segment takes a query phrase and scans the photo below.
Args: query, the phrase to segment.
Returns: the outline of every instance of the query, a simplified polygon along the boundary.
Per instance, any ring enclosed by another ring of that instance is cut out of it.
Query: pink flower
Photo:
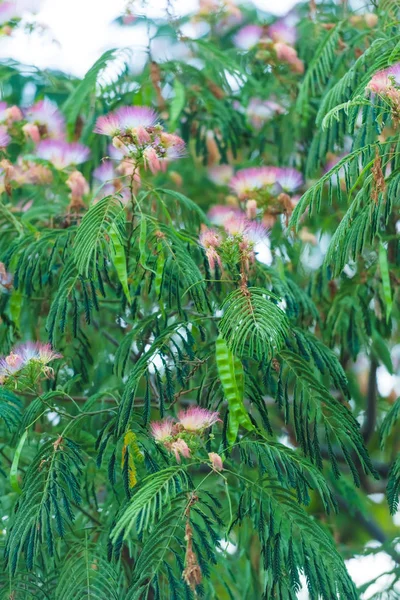
[[[169,448],[171,452],[173,452],[178,463],[182,462],[181,461],[181,456],[185,458],[189,458],[190,456],[190,450],[187,444],[183,439],[179,438],[176,441],[172,442]]]
[[[22,120],[23,117],[22,112],[18,106],[14,105],[6,109],[7,119],[10,122],[14,122]]]
[[[61,140],[44,140],[39,143],[36,150],[36,154],[40,158],[51,162],[56,169],[61,170],[69,166],[82,163],[88,159],[90,152],[89,148],[77,142],[72,143],[68,143]]]
[[[161,443],[169,440],[175,433],[175,427],[174,423],[171,418],[167,418],[161,421],[155,421],[150,424],[151,434],[156,441]]]
[[[153,174],[162,169],[161,168],[161,163],[156,151],[153,147],[149,146],[144,150],[143,154],[144,166],[147,170],[148,167]]]
[[[27,342],[23,344],[15,347],[15,352],[21,356],[22,356],[24,362],[27,363],[33,360],[41,362],[44,365],[46,365],[55,359],[62,358],[62,354],[54,352],[50,344],[43,344],[40,342]]]
[[[222,471],[223,469],[223,464],[222,459],[217,453],[211,452],[207,454],[212,464],[212,468],[216,471]]]
[[[81,172],[75,169],[69,176],[65,184],[70,188],[71,192],[71,199],[77,199],[81,200],[83,196],[89,193],[89,186],[86,180]]]
[[[41,367],[46,367],[52,361],[62,357],[62,355],[53,351],[50,344],[42,344],[39,342],[27,342],[27,343],[16,346],[10,353],[9,355],[0,359],[0,381],[4,381],[4,379],[18,372],[32,362],[40,363]]]
[[[251,220],[256,218],[257,214],[257,204],[256,200],[251,200],[251,199],[246,202],[246,214],[247,218]]]
[[[237,195],[239,199],[245,199],[253,192],[262,190],[267,187],[269,187],[276,183],[277,175],[276,167],[253,167],[240,170],[236,173],[236,175],[231,179],[230,186],[233,192]]]
[[[0,125],[0,149],[7,147],[11,140],[11,139],[10,135],[9,135],[6,127],[2,125]]]
[[[158,151],[161,156],[161,158],[169,160],[180,158],[185,154],[185,142],[178,136],[174,134],[162,133],[160,136],[160,144],[158,148]]]
[[[253,127],[258,130],[268,121],[278,114],[283,114],[287,111],[283,106],[271,100],[263,100],[259,98],[252,98],[249,103],[246,109],[246,113],[249,120]]]
[[[303,183],[303,177],[301,173],[295,169],[287,167],[283,168],[278,167],[276,170],[276,180],[277,182],[285,192],[292,192],[299,188]]]
[[[204,227],[199,237],[199,242],[205,249],[212,248],[216,248],[221,244],[221,239],[218,233],[213,229],[208,228]]]
[[[206,250],[206,255],[211,269],[215,268],[216,262],[220,267],[222,266],[221,259],[216,249],[221,243],[221,238],[215,230],[204,227],[201,232],[199,238],[199,242],[202,247]]]
[[[278,20],[273,24],[268,27],[268,33],[271,38],[274,42],[282,42],[293,46],[295,44],[297,36],[296,33],[296,28],[290,25],[282,20]]]
[[[156,124],[159,118],[156,112],[152,109],[148,107],[138,106],[133,107],[122,107],[97,119],[94,132],[104,135],[112,136],[130,133],[134,134],[136,128],[139,128],[139,136],[143,136],[143,128],[152,127]]]
[[[208,210],[208,216],[211,222],[215,225],[219,226],[223,226],[226,221],[233,217],[244,217],[244,213],[238,208],[232,206],[222,205],[215,205]]]
[[[57,105],[48,99],[46,97],[26,110],[26,120],[30,123],[38,126],[41,137],[57,139],[58,140],[63,139],[65,134],[65,120],[63,115],[59,110]]]
[[[226,164],[222,165],[217,165],[209,168],[207,172],[209,178],[214,184],[219,185],[226,185],[229,181],[233,175],[233,166]]]
[[[292,47],[282,42],[278,42],[274,44],[274,49],[276,53],[278,60],[292,64],[298,59],[296,50]]]
[[[8,107],[5,102],[0,102],[0,122],[10,124],[16,121],[20,121],[23,118],[21,110],[15,105]]]
[[[112,161],[108,160],[103,160],[101,164],[93,170],[93,177],[97,183],[101,184],[101,193],[103,197],[112,194],[115,190],[113,182],[116,177],[116,173]]]
[[[367,89],[374,93],[377,93],[382,95],[387,94],[389,90],[395,86],[400,86],[400,63],[396,64],[391,66],[374,74],[367,86],[366,90]]]
[[[22,128],[22,130],[27,138],[30,138],[35,144],[39,143],[41,138],[38,126],[30,123],[26,123]]]
[[[192,432],[199,432],[211,426],[219,420],[218,412],[213,412],[201,407],[195,406],[179,412],[178,415],[179,424],[187,431]]]
[[[252,48],[259,42],[262,37],[263,33],[263,28],[258,25],[246,25],[239,30],[235,36],[233,41],[236,47],[243,50],[248,50]]]

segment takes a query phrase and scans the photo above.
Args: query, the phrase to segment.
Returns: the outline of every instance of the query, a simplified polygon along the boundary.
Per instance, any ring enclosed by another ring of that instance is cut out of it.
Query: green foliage
[[[168,10],[166,19],[137,16],[116,22],[131,29],[133,39],[147,31],[143,70],[131,66],[126,50],[106,50],[82,79],[2,61],[0,68],[1,101],[24,110],[0,109],[0,138],[5,130],[11,139],[0,148],[0,399],[0,508],[4,531],[0,536],[6,569],[0,577],[0,598],[62,600],[76,599],[181,600],[224,598],[231,600],[296,600],[306,589],[311,600],[351,600],[371,594],[372,581],[357,590],[346,569],[345,559],[386,551],[398,564],[393,516],[399,507],[400,473],[397,438],[400,400],[393,402],[399,340],[399,301],[400,95],[396,65],[400,60],[399,5],[386,0],[361,10],[331,1],[299,5],[284,25],[260,9],[227,3],[183,17]],[[91,151],[85,163],[41,159],[39,149],[54,142],[63,142],[62,160],[69,143],[85,143]],[[50,99],[60,111],[32,131],[27,104]],[[261,37],[249,49],[241,27],[257,24]],[[391,66],[395,78],[380,77],[381,91],[370,91],[372,76]],[[394,565],[386,597],[398,594],[400,572]],[[96,120],[122,108],[129,110],[107,118],[104,136],[94,132]],[[139,107],[152,108],[161,115],[148,126]],[[206,22],[193,39],[185,35],[199,21]],[[387,501],[372,503],[369,495],[386,491]],[[387,371],[392,376],[390,393],[380,384]],[[172,46],[161,59],[157,43],[161,40]],[[63,136],[51,130],[58,116]],[[27,364],[34,376],[28,381],[22,374]],[[258,185],[261,171],[272,179]],[[372,537],[383,545],[366,544]]]
[[[288,324],[285,314],[277,305],[278,298],[269,291],[258,288],[240,289],[231,293],[224,301],[222,308],[224,314],[219,324],[219,328],[222,336],[233,353],[242,356],[263,360],[270,358],[274,352],[282,347],[288,330]]]

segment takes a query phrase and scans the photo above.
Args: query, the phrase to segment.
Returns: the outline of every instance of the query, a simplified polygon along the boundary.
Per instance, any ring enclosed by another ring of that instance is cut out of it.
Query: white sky
[[[0,59],[12,58],[23,63],[41,68],[58,68],[81,77],[105,50],[112,47],[136,47],[146,43],[146,33],[137,29],[110,24],[112,20],[121,15],[127,3],[125,0],[34,0],[41,3],[39,11],[34,17],[29,17],[29,22],[34,22],[42,26],[29,36],[21,29],[15,32],[11,38],[2,39],[0,43]],[[392,567],[392,561],[384,552],[370,557],[359,557],[348,562],[349,572],[359,586]],[[263,10],[282,16],[295,4],[294,0],[253,0],[253,4]],[[175,14],[192,13],[196,8],[199,0],[170,0]],[[152,17],[165,15],[167,0],[147,0],[150,8],[145,11]],[[372,594],[385,589],[386,581],[382,578],[362,600],[367,600]],[[304,591],[299,595],[299,600],[308,600],[308,593]],[[140,0],[136,4],[140,6]]]
[[[42,68],[48,67],[59,68],[77,75],[82,76],[105,49],[117,46],[133,47],[144,43],[146,39],[145,35],[141,35],[137,28],[121,27],[109,23],[123,12],[127,4],[127,0],[53,0],[41,0],[39,13],[29,20],[45,27],[44,32],[39,30],[28,36],[22,29],[14,33],[12,37],[0,42],[0,58],[11,57],[22,62]],[[294,0],[254,0],[253,4],[263,10],[278,14],[285,14],[294,4]],[[146,9],[141,8],[141,0],[135,3],[141,13],[145,12],[153,17],[165,15],[167,0],[148,0]],[[193,13],[198,5],[198,0],[172,0],[171,4],[175,15]]]

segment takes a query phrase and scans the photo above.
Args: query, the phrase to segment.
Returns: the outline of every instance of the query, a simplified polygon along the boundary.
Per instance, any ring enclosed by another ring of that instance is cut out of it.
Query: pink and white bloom
[[[108,160],[103,160],[101,164],[93,170],[93,177],[96,182],[97,183],[102,186],[101,189],[101,193],[105,196],[112,194],[114,190],[113,180],[115,179],[116,175],[115,169],[112,161]]]
[[[208,168],[207,174],[209,179],[216,185],[226,185],[232,177],[234,172],[232,165],[226,164],[218,165]]]
[[[221,259],[217,251],[217,249],[221,243],[221,239],[217,232],[213,229],[208,228],[204,227],[201,232],[199,238],[199,242],[201,246],[205,249],[207,258],[211,269],[215,268],[216,262],[221,268],[222,266]]]
[[[277,182],[283,190],[283,191],[291,193],[298,189],[303,183],[303,177],[301,173],[296,169],[287,167],[283,168],[278,167],[276,170],[276,180]]]
[[[21,111],[18,106],[13,105],[9,107],[5,102],[0,102],[0,122],[3,123],[11,124],[14,122],[22,120],[23,116]]]
[[[252,167],[244,169],[238,171],[235,176],[231,179],[230,186],[233,192],[237,195],[239,199],[245,199],[254,192],[257,192],[275,184],[277,180],[277,171],[276,167]]]
[[[27,366],[32,362],[40,363],[41,367],[47,367],[48,364],[54,360],[62,357],[62,355],[53,351],[50,344],[43,344],[39,342],[26,342],[26,343],[15,346],[8,356],[2,357],[0,360],[0,382],[4,382],[4,379],[18,372]]]
[[[234,217],[239,218],[243,218],[245,215],[239,208],[231,206],[225,205],[215,205],[209,209],[208,213],[208,217],[211,222],[215,225],[219,226],[223,226],[226,221]]]
[[[24,133],[27,139],[31,139],[34,143],[34,144],[38,144],[40,142],[41,138],[39,129],[37,125],[31,123],[27,123],[21,128]]]
[[[71,192],[71,200],[81,200],[83,196],[88,194],[90,189],[88,183],[81,172],[75,169],[69,176],[65,184],[70,188]]]
[[[9,134],[8,133],[7,129],[4,125],[0,125],[0,149],[7,147],[11,140],[11,138]]]
[[[259,98],[251,98],[246,109],[246,114],[253,127],[258,130],[261,129],[264,124],[278,114],[285,114],[286,110],[283,106],[271,100],[263,100]]]
[[[227,220],[224,224],[225,231],[230,235],[241,235],[254,245],[262,243],[265,243],[268,237],[268,231],[264,225],[256,221],[247,219],[246,217],[234,217]]]
[[[208,455],[210,461],[213,469],[216,471],[222,471],[223,469],[223,462],[221,456],[214,452],[209,452]]]
[[[89,158],[90,152],[89,148],[77,142],[69,143],[59,140],[44,140],[39,143],[36,150],[36,155],[40,158],[51,162],[56,169],[61,170],[69,166],[83,163]]]
[[[181,461],[181,457],[188,458],[190,458],[190,449],[187,444],[183,439],[179,438],[178,439],[171,443],[168,449],[172,452],[173,452],[178,463],[182,462]]]
[[[274,42],[282,42],[289,45],[293,46],[296,42],[297,37],[296,32],[296,28],[283,20],[279,20],[274,23],[268,27],[268,33],[271,38]]]
[[[390,89],[393,89],[394,86],[400,86],[400,63],[396,64],[391,66],[374,74],[367,86],[366,90],[367,89],[372,92],[383,95],[387,94]]]
[[[116,110],[98,118],[95,127],[94,132],[103,135],[113,136],[130,133],[134,134],[136,129],[139,129],[138,133],[139,137],[143,135],[143,130],[147,127],[154,127],[159,119],[157,114],[152,108],[141,106],[130,107],[122,107]]]
[[[57,105],[48,99],[45,98],[27,109],[25,116],[28,122],[37,126],[42,138],[53,138],[59,140],[65,138],[65,120]]]
[[[21,356],[24,362],[27,363],[33,360],[40,362],[45,365],[56,359],[62,358],[62,354],[54,351],[53,350],[50,344],[44,344],[40,342],[26,342],[26,343],[19,345],[14,348],[14,352]]]
[[[200,432],[216,423],[218,421],[220,421],[218,412],[214,412],[204,408],[196,406],[180,411],[178,414],[178,424],[182,426],[187,432]]]
[[[252,48],[258,44],[263,35],[263,27],[256,25],[246,25],[239,30],[235,36],[233,40],[235,46],[240,49],[244,50],[248,50]]]
[[[163,443],[170,440],[174,436],[175,432],[175,426],[173,421],[171,418],[167,418],[160,421],[155,421],[150,424],[151,434],[157,443],[158,442]]]

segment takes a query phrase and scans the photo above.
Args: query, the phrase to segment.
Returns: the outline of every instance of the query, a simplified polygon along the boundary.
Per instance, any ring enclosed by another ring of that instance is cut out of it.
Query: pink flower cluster
[[[46,369],[48,364],[55,359],[62,358],[62,355],[52,350],[50,344],[43,344],[39,342],[27,342],[13,348],[9,355],[0,358],[0,384],[4,384],[6,379],[17,374],[29,365],[35,364],[39,366],[40,370]]]
[[[7,106],[5,102],[0,103],[0,149],[5,149],[11,141],[15,130],[15,122],[26,122],[21,126],[27,140],[34,144],[35,148],[34,154],[39,158],[51,162],[56,169],[62,170],[73,165],[81,164],[89,158],[90,153],[89,148],[77,142],[69,143],[65,141],[65,119],[56,104],[45,98],[23,111],[16,106]],[[26,168],[20,165],[16,173],[16,177],[21,176]],[[37,183],[37,178],[29,182],[29,177],[22,182],[31,183]],[[30,165],[28,171],[31,166],[35,172],[35,165]]]
[[[241,201],[252,197],[262,191],[269,191],[276,194],[282,191],[287,193],[291,193],[298,189],[303,183],[303,178],[301,173],[293,168],[285,168],[264,166],[266,167],[253,167],[239,170],[230,182],[230,188]]]
[[[162,421],[156,421],[151,423],[151,433],[156,442],[162,444],[169,452],[173,453],[179,463],[182,457],[189,458],[191,454],[191,446],[195,438],[202,435],[205,430],[220,420],[217,412],[210,411],[207,409],[196,406],[179,412],[177,421],[170,418],[163,419]]]
[[[246,114],[249,121],[253,127],[257,130],[261,129],[263,125],[277,115],[286,113],[286,109],[278,103],[272,100],[263,100],[259,98],[251,98],[246,109]]]
[[[395,91],[396,89],[400,87],[400,63],[391,66],[374,74],[367,86],[367,90],[373,93],[376,93],[382,95],[389,95]]]
[[[185,149],[185,144],[179,136],[165,132],[159,122],[159,118],[156,112],[148,107],[134,106],[136,107],[122,107],[97,119],[94,131],[100,134],[109,136],[113,138],[113,145],[125,155],[132,159],[136,167],[142,165],[153,173],[165,168],[168,161],[176,159],[184,155]]]
[[[280,20],[267,27],[263,27],[259,25],[247,25],[241,28],[234,37],[234,42],[237,47],[243,50],[249,50],[257,46],[271,50],[273,54],[279,62],[287,63],[294,72],[300,73],[304,73],[304,64],[298,56],[294,45],[296,41],[296,29],[284,20]]]

